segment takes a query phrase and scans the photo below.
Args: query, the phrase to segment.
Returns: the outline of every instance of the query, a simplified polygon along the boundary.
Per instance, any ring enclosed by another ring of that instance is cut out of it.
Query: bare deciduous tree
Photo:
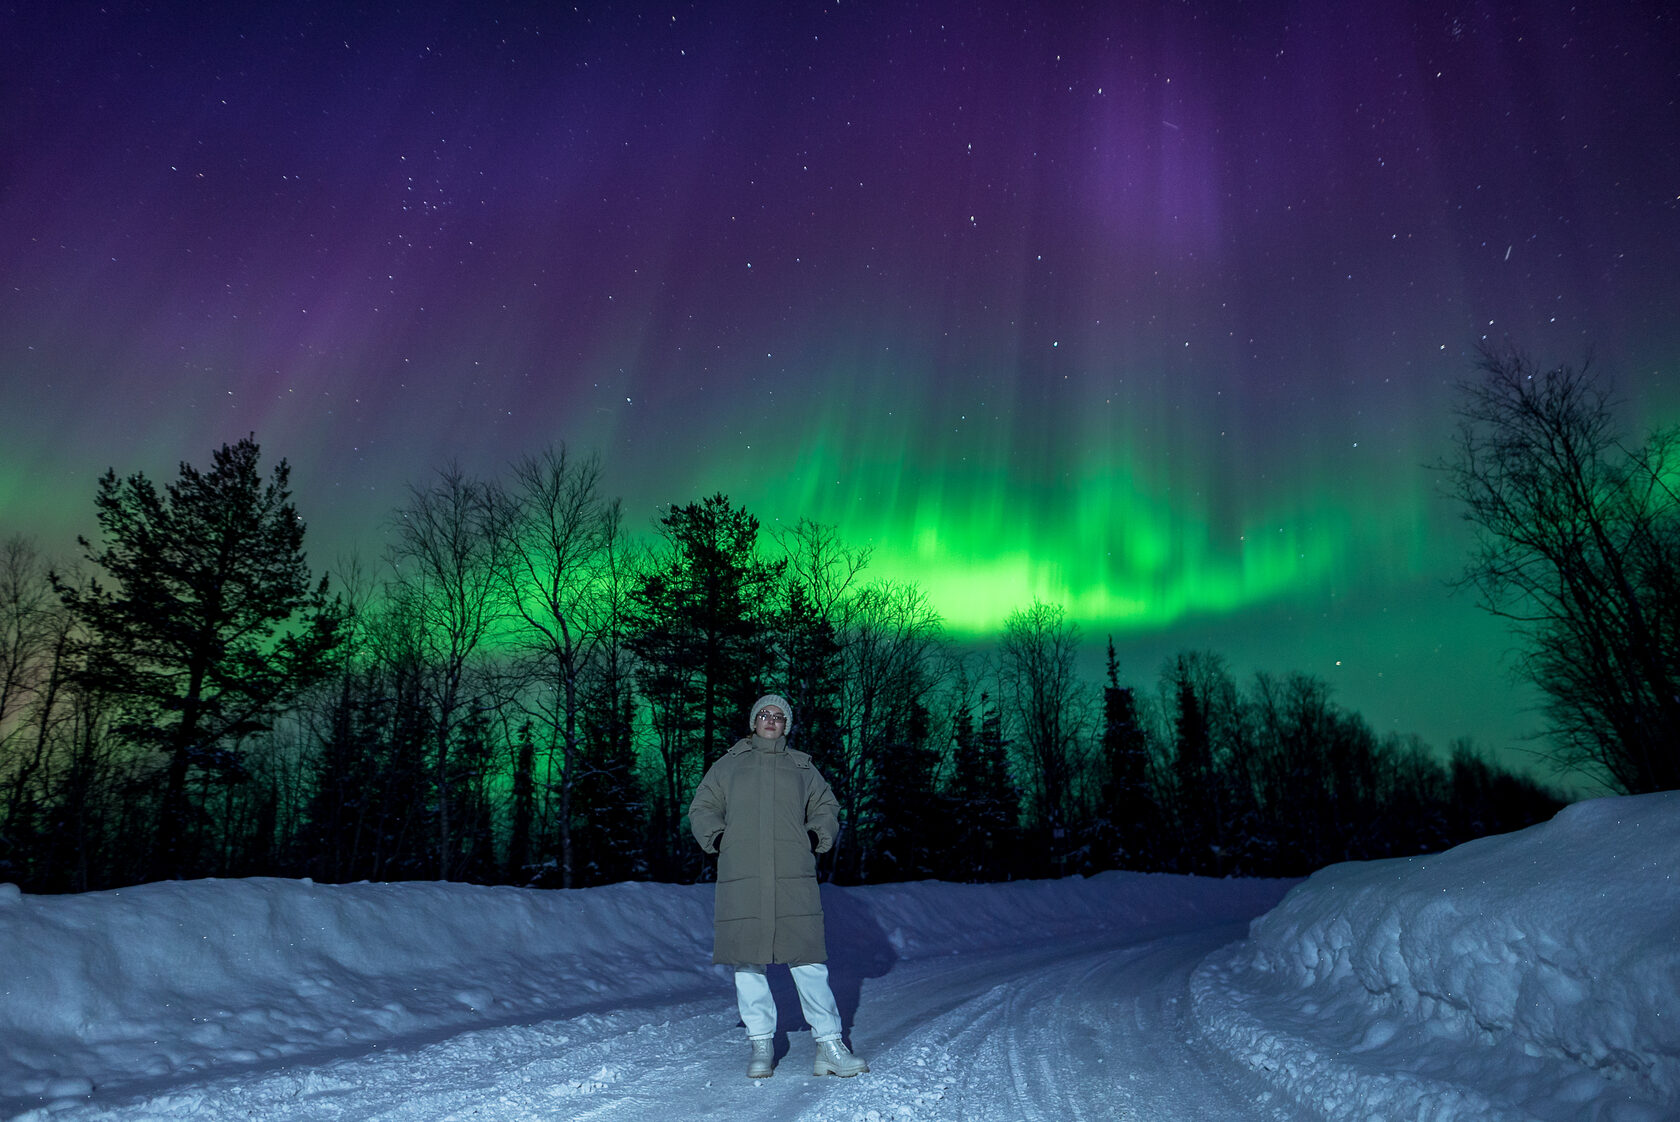
[[[785,602],[777,639],[778,656],[772,679],[781,684],[799,719],[790,741],[813,755],[821,763],[841,750],[841,680],[844,675],[842,644],[860,602],[858,583],[873,550],[847,545],[833,526],[802,518],[793,529],[776,536],[785,558],[784,587]]]
[[[594,598],[598,579],[596,561],[605,541],[607,511],[599,492],[600,466],[598,457],[572,458],[563,446],[514,461],[511,487],[496,489],[496,521],[503,588],[509,615],[519,622],[517,642],[532,655],[538,688],[521,702],[544,733],[544,755],[552,765],[545,787],[556,797],[555,815],[562,887],[573,887],[572,798],[579,771],[580,741],[579,676],[592,639],[588,601]],[[551,769],[558,754],[558,770]]]
[[[9,790],[4,821],[12,817],[33,773],[40,767],[43,758],[41,728],[23,716],[51,686],[53,637],[65,630],[55,625],[55,617],[63,617],[48,579],[47,567],[32,539],[15,535],[0,544],[0,778]]]
[[[842,819],[854,827],[866,826],[872,816],[868,806],[880,781],[879,753],[890,752],[908,736],[914,712],[923,707],[939,683],[942,622],[924,590],[916,585],[883,580],[863,587],[844,611],[845,624],[838,636],[841,665],[836,721],[839,734],[839,758],[827,761],[828,775],[842,806]],[[834,847],[833,858],[837,870],[862,857],[843,834]]]
[[[1087,765],[1085,743],[1089,720],[1086,692],[1076,673],[1080,631],[1061,606],[1035,600],[1030,607],[1016,610],[1006,619],[1002,638],[1000,674],[1004,696],[1017,733],[1025,774],[1029,811],[1047,836],[1052,862],[1065,860],[1075,783]]]
[[[407,503],[393,514],[390,559],[395,575],[389,598],[393,620],[406,624],[397,630],[412,644],[432,712],[434,752],[433,768],[437,790],[438,875],[443,881],[451,878],[457,841],[453,833],[452,809],[456,784],[451,749],[466,716],[467,673],[498,622],[500,578],[497,535],[492,532],[490,493],[486,483],[467,477],[455,463],[443,468],[430,488],[411,487]]]
[[[1615,426],[1609,391],[1585,365],[1542,368],[1516,349],[1487,347],[1478,355],[1479,378],[1464,383],[1453,454],[1442,465],[1450,492],[1475,530],[1475,545],[1462,579],[1488,611],[1511,621],[1528,643],[1520,668],[1544,693],[1561,764],[1605,778],[1619,791],[1635,793],[1680,787],[1680,496],[1680,431],[1658,431],[1636,448],[1627,448]]]

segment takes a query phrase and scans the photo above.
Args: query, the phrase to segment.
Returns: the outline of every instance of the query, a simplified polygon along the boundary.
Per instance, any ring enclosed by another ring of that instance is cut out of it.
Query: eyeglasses
[[[759,712],[755,716],[755,721],[764,721],[772,723],[785,723],[787,719],[785,715],[781,713],[767,709]]]

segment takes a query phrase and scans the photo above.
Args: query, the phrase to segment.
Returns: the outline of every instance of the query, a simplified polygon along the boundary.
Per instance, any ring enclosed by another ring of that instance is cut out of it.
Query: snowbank
[[[1195,1012],[1207,1032],[1301,1098],[1389,1105],[1396,1117],[1674,1118],[1680,1105],[1680,792],[1575,803],[1547,823],[1513,834],[1480,839],[1436,856],[1332,866],[1315,874],[1251,926],[1251,940],[1206,960],[1193,982]],[[1495,1078],[1464,1079],[1473,1066]]]
[[[700,986],[709,957],[710,895],[704,888],[624,884],[573,895],[449,884],[364,884],[332,886],[277,879],[161,883],[79,896],[22,896],[9,885],[0,902],[0,1088],[32,1094],[266,1059],[556,1007],[578,1010],[600,1002],[626,1003]]]
[[[889,974],[897,962],[1065,943],[1074,955],[1203,933],[1269,910],[1237,941],[1201,960],[1183,991],[1162,994],[1152,1007],[1190,1011],[1172,1030],[1187,1049],[1236,1061],[1257,1085],[1326,1119],[1647,1121],[1680,1118],[1680,794],[1578,803],[1543,825],[1422,858],[1332,866],[1297,885],[1128,874],[987,886],[924,883],[823,890],[836,978],[846,985]],[[711,887],[628,884],[565,893],[436,884],[321,885],[283,880],[177,882],[71,897],[30,897],[0,886],[0,1111],[85,1099],[92,1088],[166,1087],[187,1073],[312,1063],[381,1046],[550,1019],[618,1016],[646,1007],[657,1023],[678,1003],[727,1001],[728,970],[710,965]],[[1026,1023],[998,1031],[1047,1048],[1040,1025]],[[996,1015],[1037,1020],[1041,1007],[1014,1004]]]
[[[712,887],[626,883],[570,892],[427,883],[330,885],[277,879],[162,883],[78,896],[28,896],[0,887],[0,1101],[85,1094],[90,1088],[497,1023],[728,992],[728,979],[710,964]],[[1092,879],[977,886],[934,883],[823,890],[835,968],[866,976],[883,975],[897,959],[1010,947],[1109,929],[1192,924],[1209,911],[1227,915],[1234,902],[1255,911],[1278,898],[1279,885],[1114,873]]]

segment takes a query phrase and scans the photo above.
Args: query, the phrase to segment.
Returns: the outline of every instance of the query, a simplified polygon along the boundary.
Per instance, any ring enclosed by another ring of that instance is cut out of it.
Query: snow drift
[[[1116,873],[1085,879],[980,886],[922,883],[823,890],[836,976],[850,986],[949,955],[957,972],[995,950],[1055,945],[1117,957],[1256,917],[1247,937],[1200,958],[1153,1007],[1176,1010],[1171,1032],[1189,1050],[1223,1058],[1302,1117],[1652,1121],[1680,1116],[1680,793],[1581,802],[1543,825],[1427,857],[1332,866],[1297,884]],[[126,1088],[169,1088],[198,1077],[326,1064],[398,1042],[463,1039],[470,1031],[570,1018],[631,1023],[644,1008],[649,1041],[660,1039],[675,1004],[728,1002],[728,970],[710,965],[711,887],[631,884],[569,892],[419,883],[337,885],[259,879],[156,884],[80,896],[34,897],[0,885],[0,1113],[40,1107],[42,1118],[90,1095],[109,1102]],[[1042,1042],[1041,1009],[1010,998],[1008,1010],[964,1005],[977,1024],[1025,1019],[1010,1039]],[[877,1087],[912,1085],[918,1070],[882,1068]],[[1093,993],[1094,1016],[1114,1006]],[[890,1056],[894,1040],[869,1042]]]
[[[1251,925],[1250,940],[1208,958],[1192,982],[1197,1014],[1210,1034],[1299,1097],[1407,1104],[1405,1117],[1673,1118],[1680,1103],[1680,793],[1582,801],[1530,830],[1472,841],[1440,855],[1331,866],[1316,873]],[[1470,1065],[1486,1074],[1465,1080]]]

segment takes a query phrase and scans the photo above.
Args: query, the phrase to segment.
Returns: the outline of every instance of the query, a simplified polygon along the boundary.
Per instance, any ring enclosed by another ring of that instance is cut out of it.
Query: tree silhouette
[[[629,645],[639,659],[643,691],[654,712],[654,730],[663,769],[660,797],[662,857],[668,870],[688,865],[693,858],[680,821],[705,757],[718,754],[747,732],[745,710],[759,693],[772,653],[767,633],[783,566],[757,557],[758,520],[719,493],[700,502],[672,509],[658,524],[669,550],[648,569],[632,594],[634,613]]]
[[[388,554],[395,576],[387,592],[391,607],[386,646],[394,657],[413,661],[422,693],[429,704],[436,814],[436,876],[449,881],[462,857],[456,826],[457,803],[471,802],[470,777],[459,773],[454,755],[470,712],[471,673],[505,606],[500,597],[502,575],[490,488],[452,464],[439,471],[430,487],[411,487],[407,502],[390,519],[393,537]],[[471,735],[458,746],[472,749]]]
[[[840,804],[844,828],[829,855],[836,878],[845,881],[862,877],[868,866],[870,831],[881,820],[872,805],[881,792],[882,759],[903,736],[903,724],[924,705],[939,683],[940,671],[936,657],[941,641],[941,620],[917,585],[881,580],[863,587],[848,603],[845,626],[839,634],[840,662],[836,712],[837,750],[825,757],[822,766]]]
[[[1542,369],[1516,349],[1484,347],[1478,356],[1479,379],[1464,383],[1454,453],[1442,465],[1450,491],[1477,535],[1463,578],[1489,612],[1511,621],[1528,643],[1520,668],[1543,691],[1562,763],[1603,777],[1624,793],[1680,788],[1680,434],[1680,429],[1655,432],[1639,447],[1628,449],[1614,426],[1609,392],[1585,366]]]
[[[96,499],[101,544],[79,539],[87,559],[114,584],[74,585],[55,574],[52,581],[63,602],[89,633],[83,674],[122,707],[121,734],[162,753],[164,779],[152,864],[153,875],[178,876],[193,868],[190,779],[195,773],[233,782],[241,776],[240,740],[268,727],[268,720],[303,689],[326,675],[339,640],[341,609],[328,595],[326,578],[314,583],[303,550],[304,525],[290,501],[288,464],[282,459],[265,482],[259,471],[260,450],[253,437],[217,449],[207,474],[182,462],[178,479],[161,492],[141,473],[120,481],[112,469],[100,479]]]
[[[1019,740],[1029,812],[1044,842],[1050,868],[1059,874],[1072,844],[1068,833],[1076,777],[1084,768],[1084,690],[1075,672],[1079,640],[1079,626],[1066,618],[1065,608],[1035,600],[1029,608],[1019,609],[1006,618],[1001,645],[1000,679]]]
[[[1160,685],[1163,706],[1171,725],[1172,758],[1170,791],[1178,828],[1181,871],[1225,875],[1229,855],[1241,836],[1240,829],[1246,810],[1248,779],[1241,773],[1245,761],[1238,747],[1242,717],[1241,695],[1222,658],[1212,652],[1194,651],[1179,654],[1164,667]]]
[[[1010,879],[1019,867],[1017,856],[1019,797],[1009,778],[1001,713],[984,692],[977,701],[981,712],[977,725],[970,702],[961,702],[953,723],[952,765],[945,793],[952,806],[953,823],[946,865],[955,879],[971,882]]]
[[[589,603],[596,598],[600,556],[615,525],[616,510],[599,495],[599,458],[575,459],[561,446],[514,461],[512,486],[492,488],[505,614],[515,625],[511,640],[527,653],[531,679],[541,686],[519,702],[528,710],[526,729],[534,719],[542,730],[547,789],[553,796],[562,887],[573,887],[572,799],[582,759],[580,673],[597,636]],[[515,826],[523,840],[517,860],[524,865],[535,801],[534,777],[536,748],[527,731],[516,779],[516,812],[526,819]]]
[[[1103,724],[1100,747],[1104,772],[1101,778],[1101,813],[1108,826],[1102,833],[1109,859],[1121,868],[1138,869],[1152,868],[1159,857],[1159,829],[1162,816],[1151,785],[1149,741],[1143,727],[1135,689],[1121,686],[1112,638],[1107,645],[1106,681],[1103,687]]]
[[[1450,769],[1417,738],[1378,737],[1316,677],[1260,674],[1240,690],[1217,653],[1193,650],[1165,662],[1154,694],[1122,684],[1113,650],[1099,695],[1076,676],[1076,630],[1056,604],[1015,613],[990,656],[955,645],[919,585],[859,579],[868,556],[811,522],[782,535],[777,560],[759,555],[758,523],[721,495],[673,510],[659,524],[667,550],[650,552],[624,535],[619,504],[597,499],[593,460],[577,465],[556,453],[515,463],[511,488],[446,471],[395,513],[395,580],[334,579],[357,601],[352,613],[309,584],[283,470],[264,488],[252,441],[161,495],[140,478],[102,483],[103,549],[84,545],[93,566],[51,579],[42,605],[38,558],[24,545],[0,552],[0,874],[40,891],[113,887],[156,875],[306,874],[325,880],[451,877],[552,886],[698,874],[681,815],[704,760],[742,733],[743,705],[766,688],[793,698],[799,747],[814,752],[842,802],[847,825],[826,866],[842,884],[934,875],[974,881],[1122,867],[1234,875],[1300,875],[1328,862],[1424,852],[1543,818],[1560,804],[1552,792],[1456,749]],[[1619,568],[1663,636],[1674,615],[1661,507],[1629,521],[1623,494]],[[1673,476],[1656,441],[1618,464],[1653,496]],[[195,679],[188,655],[214,653]]]

